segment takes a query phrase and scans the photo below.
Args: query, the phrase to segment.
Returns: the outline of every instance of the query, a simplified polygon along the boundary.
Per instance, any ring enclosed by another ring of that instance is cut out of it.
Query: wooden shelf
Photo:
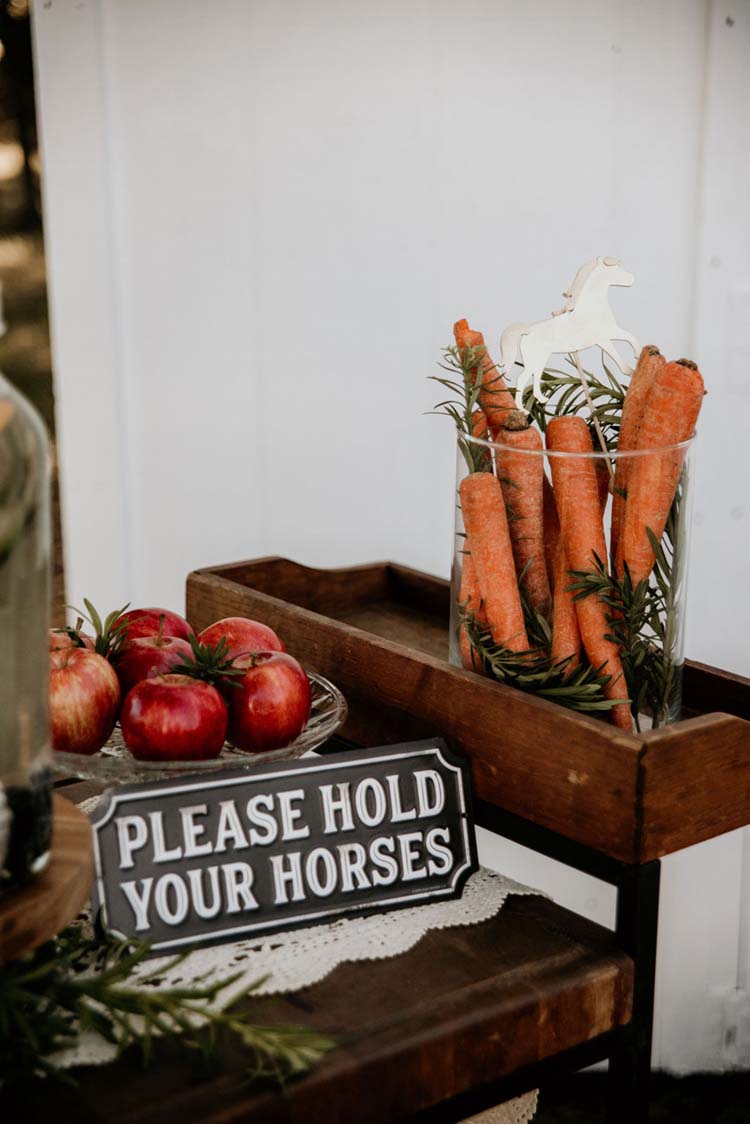
[[[476,796],[625,863],[641,864],[750,822],[750,680],[690,662],[685,672],[686,708],[695,715],[666,729],[642,735],[624,733],[611,726],[451,666],[447,660],[450,585],[443,580],[388,562],[335,570],[317,570],[280,558],[268,558],[196,571],[187,580],[187,616],[196,629],[230,614],[258,618],[281,633],[290,650],[311,668],[331,678],[345,692],[351,713],[343,733],[357,743],[372,745],[440,734],[470,758]]]
[[[0,900],[0,966],[50,939],[74,919],[89,897],[93,876],[93,854],[90,825],[87,817],[69,801],[56,793],[53,797],[53,829],[51,858],[46,869],[28,882]]]

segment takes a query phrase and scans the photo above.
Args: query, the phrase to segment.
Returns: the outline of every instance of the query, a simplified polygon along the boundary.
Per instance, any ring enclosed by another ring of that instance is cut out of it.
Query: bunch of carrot
[[[465,376],[478,403],[471,420],[472,435],[494,441],[494,463],[489,447],[462,481],[459,490],[465,533],[460,599],[463,609],[505,650],[531,656],[524,607],[548,621],[551,635],[549,659],[568,673],[578,665],[583,651],[591,668],[607,678],[602,693],[613,702],[608,714],[615,725],[630,730],[632,721],[620,650],[612,635],[611,608],[596,595],[574,598],[571,571],[595,574],[607,563],[603,513],[610,490],[613,496],[610,539],[612,572],[620,577],[627,571],[633,584],[647,580],[656,560],[653,543],[661,540],[680,479],[685,451],[673,447],[688,439],[694,431],[704,392],[703,381],[695,365],[686,359],[667,364],[656,347],[644,347],[625,395],[617,452],[631,455],[611,459],[612,475],[603,458],[596,458],[587,421],[579,415],[553,417],[546,426],[546,459],[542,434],[517,406],[485,347],[483,336],[460,319],[453,329]],[[464,666],[480,671],[480,663],[464,627],[460,645]],[[550,461],[551,483],[545,475],[544,459]]]

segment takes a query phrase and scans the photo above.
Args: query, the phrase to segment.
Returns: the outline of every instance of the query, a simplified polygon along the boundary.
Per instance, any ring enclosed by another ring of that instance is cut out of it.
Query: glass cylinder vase
[[[0,649],[0,894],[46,866],[49,855],[51,824],[50,741],[48,707],[50,566],[50,522],[49,447],[43,422],[31,405],[0,375],[0,634],[3,640]]]
[[[681,708],[694,438],[669,447],[628,452],[571,452],[521,448],[500,432],[493,441],[462,435],[458,443],[455,542],[451,597],[450,662],[567,707],[639,731],[677,721]]]

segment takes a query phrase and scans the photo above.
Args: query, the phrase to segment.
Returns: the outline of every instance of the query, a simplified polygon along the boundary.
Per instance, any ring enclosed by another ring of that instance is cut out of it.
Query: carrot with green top
[[[543,506],[544,459],[541,433],[530,424],[530,418],[522,411],[514,410],[507,414],[504,428],[498,433],[495,451],[496,471],[501,484],[509,523],[510,534],[517,575],[531,608],[546,617],[550,609],[550,588],[545,561]]]
[[[648,532],[659,542],[663,536],[684,463],[685,451],[671,447],[689,439],[694,432],[705,392],[703,379],[696,365],[690,360],[683,359],[667,364],[656,373],[646,404],[636,443],[636,451],[665,449],[663,453],[644,454],[633,458],[628,474],[628,490],[622,530],[616,557],[616,572],[622,576],[626,565],[634,586],[649,577],[655,561],[655,553]]]
[[[554,489],[567,565],[573,571],[597,573],[597,559],[603,564],[606,558],[606,548],[595,466],[591,457],[578,455],[569,457],[551,456],[550,460]],[[622,699],[628,695],[619,650],[615,642],[607,638],[610,631],[606,605],[594,594],[575,601],[576,613],[583,646],[591,667],[610,677],[602,691],[608,699]],[[547,426],[547,446],[550,451],[583,454],[593,452],[589,429],[583,418],[578,416],[561,416],[552,419]],[[612,707],[609,712],[612,723],[624,729],[633,729],[629,705],[621,703]]]
[[[506,511],[501,486],[496,476],[489,472],[471,472],[461,481],[459,492],[463,518],[489,630],[494,642],[506,649],[517,652],[527,651],[529,647],[518,587]]]
[[[454,338],[462,360],[468,348],[475,348],[476,363],[474,364],[472,377],[475,382],[478,374],[481,380],[481,388],[479,394],[479,403],[486,416],[493,435],[502,427],[509,412],[517,410],[515,400],[508,390],[503,377],[489,355],[481,332],[470,329],[467,320],[461,319],[454,324]]]
[[[655,377],[665,367],[665,360],[656,345],[646,345],[641,351],[636,367],[626,391],[622,409],[617,448],[618,453],[632,452],[636,447],[647,401],[652,389]],[[613,484],[613,498],[611,514],[610,551],[613,562],[617,556],[619,541],[622,531],[625,504],[628,488],[628,477],[634,457],[615,457],[615,474]]]

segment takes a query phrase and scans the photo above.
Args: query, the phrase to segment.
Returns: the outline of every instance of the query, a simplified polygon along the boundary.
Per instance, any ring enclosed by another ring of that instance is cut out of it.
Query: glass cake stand
[[[340,728],[348,714],[346,700],[337,687],[324,677],[308,672],[312,690],[311,712],[306,726],[300,735],[287,746],[263,752],[246,752],[226,743],[218,757],[206,760],[148,761],[135,759],[125,745],[119,725],[115,729],[107,744],[98,752],[90,756],[68,752],[54,751],[53,755],[53,772],[105,784],[126,784],[166,779],[182,775],[191,775],[294,759],[320,746]]]

